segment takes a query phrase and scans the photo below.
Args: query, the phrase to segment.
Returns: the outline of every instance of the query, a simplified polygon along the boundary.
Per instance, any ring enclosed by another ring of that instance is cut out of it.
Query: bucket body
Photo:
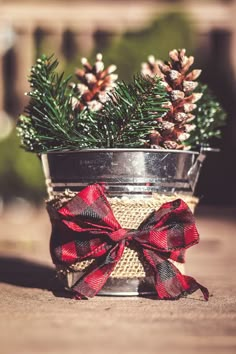
[[[190,151],[162,150],[150,149],[100,149],[98,150],[89,150],[54,152],[42,155],[42,162],[48,193],[50,201],[59,196],[67,190],[71,193],[80,191],[88,185],[96,183],[103,184],[114,214],[122,227],[127,228],[136,228],[152,210],[159,208],[165,202],[181,197],[193,211],[197,200],[193,196],[194,191],[205,155],[201,153]],[[152,279],[140,263],[137,255],[134,250],[127,249],[123,261],[124,265],[117,266],[105,285],[99,294],[123,296],[145,294],[152,294]],[[71,289],[76,282],[83,274],[84,264],[76,264],[66,269],[60,266],[57,267],[58,276],[67,289]],[[177,264],[176,265],[183,273],[183,265]]]
[[[191,151],[164,150],[148,149],[131,149],[127,150],[123,149],[100,149],[98,150],[86,150],[76,151],[54,152],[42,155],[42,163],[49,195],[58,193],[66,189],[74,191],[79,191],[89,184],[98,183],[105,184],[108,196],[120,197],[127,196],[130,198],[141,197],[150,197],[153,193],[168,194],[181,193],[189,195],[193,195],[204,156],[203,154]]]

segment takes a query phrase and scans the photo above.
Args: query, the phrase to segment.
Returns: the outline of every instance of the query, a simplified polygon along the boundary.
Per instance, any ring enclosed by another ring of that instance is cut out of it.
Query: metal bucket
[[[205,158],[205,151],[200,152],[186,151],[146,149],[100,149],[98,150],[90,150],[57,152],[53,152],[42,155],[42,162],[48,193],[50,198],[54,197],[58,194],[68,189],[72,191],[79,191],[89,184],[98,183],[104,184],[106,188],[106,193],[108,197],[128,197],[129,199],[152,198],[154,193],[169,195],[179,194],[189,196],[193,195],[202,164]],[[144,295],[152,293],[151,286],[152,282],[147,278],[129,279],[117,279],[109,278],[103,289],[98,293],[102,295],[130,296],[143,294]],[[60,270],[58,274],[64,284],[65,288],[71,288],[81,275],[81,272],[68,272],[68,270],[64,273]]]

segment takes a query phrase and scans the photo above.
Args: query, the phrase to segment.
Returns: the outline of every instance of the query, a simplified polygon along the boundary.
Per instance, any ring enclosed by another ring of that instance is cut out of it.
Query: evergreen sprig
[[[71,98],[67,93],[68,89],[68,84],[70,77],[64,78],[63,74],[59,75],[55,71],[58,65],[58,61],[53,59],[53,57],[42,56],[32,68],[29,80],[32,91],[26,94],[31,97],[28,105],[25,110],[24,114],[20,116],[18,124],[18,130],[22,138],[23,145],[27,150],[40,152],[45,150],[49,150],[61,146],[61,142],[70,140],[70,134],[72,130],[73,120],[70,119],[73,114],[70,102]]]
[[[22,139],[22,145],[26,150],[40,153],[55,150],[69,150],[89,148],[128,147],[138,147],[143,146],[151,130],[157,126],[156,118],[167,112],[165,106],[167,95],[160,79],[136,76],[131,84],[119,83],[112,93],[109,93],[109,99],[104,105],[103,109],[97,113],[85,109],[80,112],[73,108],[73,88],[69,85],[70,77],[64,78],[64,74],[57,74],[58,61],[51,57],[42,56],[32,68],[29,80],[32,90],[28,93],[30,100],[24,114],[20,116],[18,123],[18,132]]]
[[[95,114],[99,123],[99,130],[102,131],[105,138],[104,144],[106,147],[129,148],[143,147],[148,141],[150,132],[158,126],[157,118],[166,113],[168,109],[166,107],[168,98],[166,91],[160,78],[152,78],[139,75],[140,76],[135,76],[132,83],[128,84],[124,82],[119,82],[113,93],[110,96],[110,100],[104,105],[103,109]]]
[[[150,146],[150,135],[152,131],[161,132],[160,121],[169,109],[168,94],[161,78],[137,75],[131,83],[119,82],[112,92],[108,92],[108,100],[103,104],[103,108],[99,111],[92,111],[86,108],[79,112],[73,105],[74,88],[69,83],[71,78],[57,73],[58,61],[52,57],[42,56],[32,68],[29,80],[32,89],[28,94],[30,101],[24,112],[20,117],[18,123],[18,132],[22,139],[22,145],[26,150],[39,153],[57,150],[71,150],[89,148],[134,148]],[[226,116],[218,101],[210,92],[206,85],[201,85],[200,89],[203,94],[196,109],[196,117],[194,121],[196,127],[191,133],[189,139],[184,142],[185,147],[196,148],[207,143],[212,137],[220,137],[220,127],[224,124]]]
[[[88,111],[81,112],[79,117],[80,121],[78,127],[78,116],[73,108],[72,99],[73,93],[68,84],[70,80],[70,76],[64,78],[64,74],[58,74],[56,70],[59,64],[57,60],[52,57],[41,56],[32,68],[29,80],[32,90],[26,94],[30,97],[29,103],[25,110],[24,114],[20,116],[17,126],[18,133],[21,137],[23,146],[26,150],[39,153],[55,150],[83,148],[88,147],[93,147],[95,141],[100,137],[96,134],[95,138],[85,126],[94,121],[88,116]]]
[[[226,123],[226,113],[217,99],[210,90],[207,85],[199,83],[198,90],[202,93],[202,97],[199,102],[195,111],[196,117],[194,121],[196,127],[190,134],[190,138],[184,143],[192,148],[198,148],[201,146],[208,146],[212,138],[221,138],[222,133],[221,129]]]

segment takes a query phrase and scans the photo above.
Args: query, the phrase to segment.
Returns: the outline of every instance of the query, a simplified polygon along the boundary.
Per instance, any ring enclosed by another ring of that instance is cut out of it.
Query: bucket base
[[[116,278],[110,277],[106,283],[97,295],[102,296],[114,296],[121,297],[138,296],[142,296],[155,295],[156,293],[154,286],[153,277],[149,277],[135,278]],[[58,272],[58,277],[64,287],[68,291],[72,291],[73,287],[82,275],[82,272],[69,272],[65,274]]]
[[[155,295],[156,293],[151,281],[151,278],[145,277],[147,278],[120,278],[122,279],[116,278],[109,278],[103,288],[98,294],[100,296],[115,296],[119,297],[120,296],[124,297],[133,296],[142,296]]]
[[[111,275],[107,280],[103,287],[97,295],[102,296],[139,296],[151,296],[156,295],[156,292],[154,284],[154,280],[153,276],[149,275],[136,277],[116,277]],[[71,271],[69,268],[65,269],[64,267],[56,266],[57,270],[57,277],[67,291],[72,291],[73,287],[77,282],[85,273],[82,271]],[[171,261],[179,270],[183,274],[185,274],[185,269],[183,264],[173,261]]]

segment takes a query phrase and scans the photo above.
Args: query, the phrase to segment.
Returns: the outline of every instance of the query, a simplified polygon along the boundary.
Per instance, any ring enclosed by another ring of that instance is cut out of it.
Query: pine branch
[[[131,84],[119,83],[116,89],[109,96],[101,111],[92,111],[85,108],[81,112],[73,107],[73,90],[69,84],[70,77],[64,78],[63,74],[59,75],[56,71],[58,64],[57,60],[43,56],[36,63],[32,68],[29,81],[33,90],[28,93],[30,101],[23,115],[19,116],[18,131],[22,139],[23,147],[27,150],[39,153],[55,150],[118,147],[141,147],[147,142],[151,131],[158,127],[157,118],[168,112],[166,106],[167,94],[160,79],[137,76]]]
[[[149,141],[149,135],[153,129],[157,128],[158,125],[157,118],[161,116],[167,112],[167,108],[165,108],[167,101],[167,94],[160,79],[141,76],[136,76],[131,84],[127,84],[123,82],[118,83],[114,91],[110,96],[110,100],[106,103],[101,111],[95,114],[99,123],[99,129],[102,131],[105,138],[105,147],[116,147],[123,148],[140,147]]]
[[[221,138],[221,127],[225,126],[226,117],[226,113],[221,106],[216,97],[212,94],[207,85],[199,84],[199,90],[202,94],[202,98],[201,98],[197,107],[195,111],[196,116],[195,121],[196,126],[195,130],[190,133],[190,138],[186,141],[186,145],[190,145],[192,149],[203,145],[209,145],[209,140],[213,138]]]
[[[18,129],[19,133],[22,137],[23,146],[28,150],[39,151],[60,145],[60,140],[67,139],[70,126],[68,123],[68,119],[72,113],[70,107],[69,98],[66,94],[69,78],[64,79],[63,74],[59,76],[55,71],[59,63],[51,57],[42,56],[31,69],[31,74],[29,80],[32,91],[27,94],[30,98],[29,103],[25,110],[24,115],[20,116],[18,124]]]
[[[53,59],[53,56],[50,57],[42,56],[31,69],[31,74],[29,80],[32,90],[27,94],[30,98],[29,104],[25,109],[24,114],[20,116],[18,123],[18,132],[22,139],[22,145],[26,150],[40,153],[53,150],[66,149],[73,149],[89,146],[93,144],[93,138],[86,137],[85,142],[83,142],[84,134],[76,129],[76,120],[75,113],[73,109],[71,101],[72,93],[68,87],[69,77],[65,78],[63,73],[59,75],[56,71],[58,65],[58,61]],[[81,112],[81,121],[86,116],[86,112]]]

